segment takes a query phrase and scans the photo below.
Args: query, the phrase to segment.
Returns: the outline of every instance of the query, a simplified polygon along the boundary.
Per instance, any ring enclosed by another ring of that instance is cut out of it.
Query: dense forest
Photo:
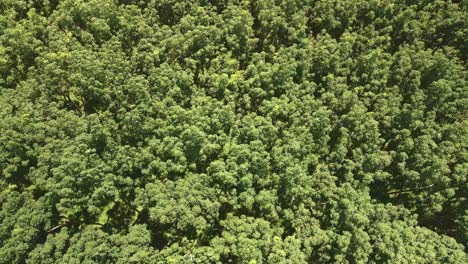
[[[435,263],[468,263],[468,208],[468,86],[467,80],[468,38],[468,1],[440,0],[124,0],[0,0],[0,263]]]

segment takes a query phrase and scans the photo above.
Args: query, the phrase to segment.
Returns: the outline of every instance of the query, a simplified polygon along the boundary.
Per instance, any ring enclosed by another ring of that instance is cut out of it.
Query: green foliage
[[[306,0],[143,1],[129,0],[3,0],[0,5],[0,263],[416,263],[467,263],[468,226],[468,160],[467,11],[467,1],[423,0]]]

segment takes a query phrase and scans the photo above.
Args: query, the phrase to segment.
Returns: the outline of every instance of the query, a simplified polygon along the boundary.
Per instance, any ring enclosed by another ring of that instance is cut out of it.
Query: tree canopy
[[[221,0],[1,0],[0,13],[0,263],[428,263],[467,263],[468,213],[468,99],[467,66],[468,1],[439,0]]]

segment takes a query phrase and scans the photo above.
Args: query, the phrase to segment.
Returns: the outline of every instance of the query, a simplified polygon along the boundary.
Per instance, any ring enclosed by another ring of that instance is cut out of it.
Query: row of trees
[[[467,183],[467,86],[467,1],[417,0],[301,0],[226,0],[222,1],[154,0],[2,0],[0,10],[0,263],[417,263],[465,263],[468,232]]]

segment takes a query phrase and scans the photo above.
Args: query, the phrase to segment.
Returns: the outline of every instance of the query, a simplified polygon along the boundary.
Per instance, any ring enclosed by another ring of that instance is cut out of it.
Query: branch
[[[58,229],[71,223],[71,221],[66,221],[68,222],[63,223],[52,228],[47,231],[47,233],[51,233]]]
[[[398,194],[407,192],[411,192],[418,191],[433,187],[434,185],[435,184],[431,184],[431,185],[419,188],[403,189],[404,190],[392,191],[385,193],[388,195],[394,194]]]

